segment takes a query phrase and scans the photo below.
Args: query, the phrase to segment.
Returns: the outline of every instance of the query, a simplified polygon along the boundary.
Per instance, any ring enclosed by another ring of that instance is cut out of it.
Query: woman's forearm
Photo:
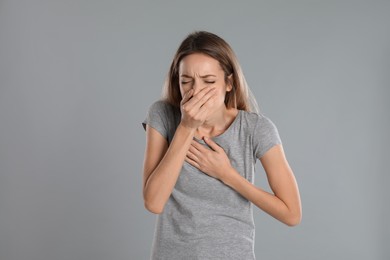
[[[149,176],[145,185],[144,192],[144,199],[146,207],[151,211],[157,214],[162,212],[167,201],[170,196],[179,176],[182,167],[188,150],[194,135],[196,129],[183,126],[180,123],[169,146],[165,154],[158,165]]]
[[[288,205],[275,195],[265,191],[257,187],[251,183],[243,177],[233,168],[228,170],[234,171],[234,174],[225,174],[226,178],[222,181],[228,186],[235,190],[248,200],[267,213],[287,225],[292,226],[297,225],[300,221],[300,213],[293,210],[293,207],[289,207]]]

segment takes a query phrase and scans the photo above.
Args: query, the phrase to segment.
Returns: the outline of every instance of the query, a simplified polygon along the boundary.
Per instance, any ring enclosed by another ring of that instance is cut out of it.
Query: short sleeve
[[[148,125],[156,130],[166,139],[168,139],[168,133],[167,112],[167,105],[164,101],[158,100],[153,103],[149,108],[146,117],[142,123],[143,126],[146,132],[146,125]]]
[[[269,149],[278,144],[282,143],[278,130],[276,126],[267,116],[260,114],[253,130],[253,138],[252,140],[253,144],[254,154],[257,158],[261,158]]]

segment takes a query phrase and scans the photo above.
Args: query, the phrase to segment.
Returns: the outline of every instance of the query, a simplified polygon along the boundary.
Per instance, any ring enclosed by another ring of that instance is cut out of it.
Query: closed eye
[[[182,81],[181,84],[184,84],[182,85],[192,82],[190,81]]]
[[[212,84],[216,82],[214,81],[205,81],[205,83],[210,84]]]

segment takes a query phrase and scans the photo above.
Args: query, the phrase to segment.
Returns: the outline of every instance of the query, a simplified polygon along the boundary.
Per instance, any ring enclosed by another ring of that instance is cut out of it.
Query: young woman
[[[164,87],[164,97],[151,105],[143,125],[146,131],[146,144],[143,174],[143,196],[146,209],[158,215],[152,249],[151,259],[241,259],[246,260],[255,259],[254,248],[255,227],[253,217],[253,204],[270,215],[289,226],[297,225],[301,220],[301,207],[299,191],[294,175],[285,156],[278,130],[272,121],[257,110],[257,105],[247,85],[236,57],[230,46],[220,36],[204,31],[198,31],[188,35],[181,44],[176,53],[172,63]],[[273,194],[254,186],[254,166],[258,158],[261,162]]]

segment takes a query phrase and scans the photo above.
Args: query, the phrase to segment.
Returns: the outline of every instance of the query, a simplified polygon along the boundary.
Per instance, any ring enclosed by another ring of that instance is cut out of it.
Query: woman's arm
[[[172,141],[169,147],[167,140],[156,130],[151,127],[147,126],[146,131],[147,140],[144,160],[143,183],[143,193],[145,208],[154,213],[159,214],[163,211],[164,206],[170,195],[175,185],[185,158],[186,153],[193,138],[195,130],[179,124]]]
[[[260,159],[267,176],[270,186],[274,194],[269,193],[255,186],[243,177],[231,166],[230,161],[223,149],[210,139],[205,137],[205,141],[213,150],[206,148],[194,141],[190,147],[186,159],[189,163],[211,176],[219,179],[261,209],[282,222],[290,226],[298,225],[301,220],[301,205],[298,187],[293,173],[285,157],[282,144],[276,145],[267,151]]]
[[[203,123],[209,112],[209,105],[212,104],[215,93],[211,87],[206,87],[194,95],[192,89],[183,95],[181,106],[182,117],[171,142],[169,146],[167,140],[156,130],[148,126],[146,128],[146,146],[144,158],[143,177],[143,195],[145,207],[153,213],[160,214],[163,210],[165,205],[169,198],[176,183],[186,156],[186,154],[193,139],[197,127]]]
[[[224,174],[225,178],[221,180],[227,185],[231,187],[238,192],[244,197],[253,203],[258,207],[280,221],[289,226],[293,226],[300,223],[302,215],[301,204],[299,192],[295,177],[286,159],[282,145],[282,144],[274,146],[261,157],[260,160],[266,173],[270,187],[274,194],[269,193],[255,186],[239,174]],[[233,171],[236,173],[235,169],[231,167],[228,171]]]

